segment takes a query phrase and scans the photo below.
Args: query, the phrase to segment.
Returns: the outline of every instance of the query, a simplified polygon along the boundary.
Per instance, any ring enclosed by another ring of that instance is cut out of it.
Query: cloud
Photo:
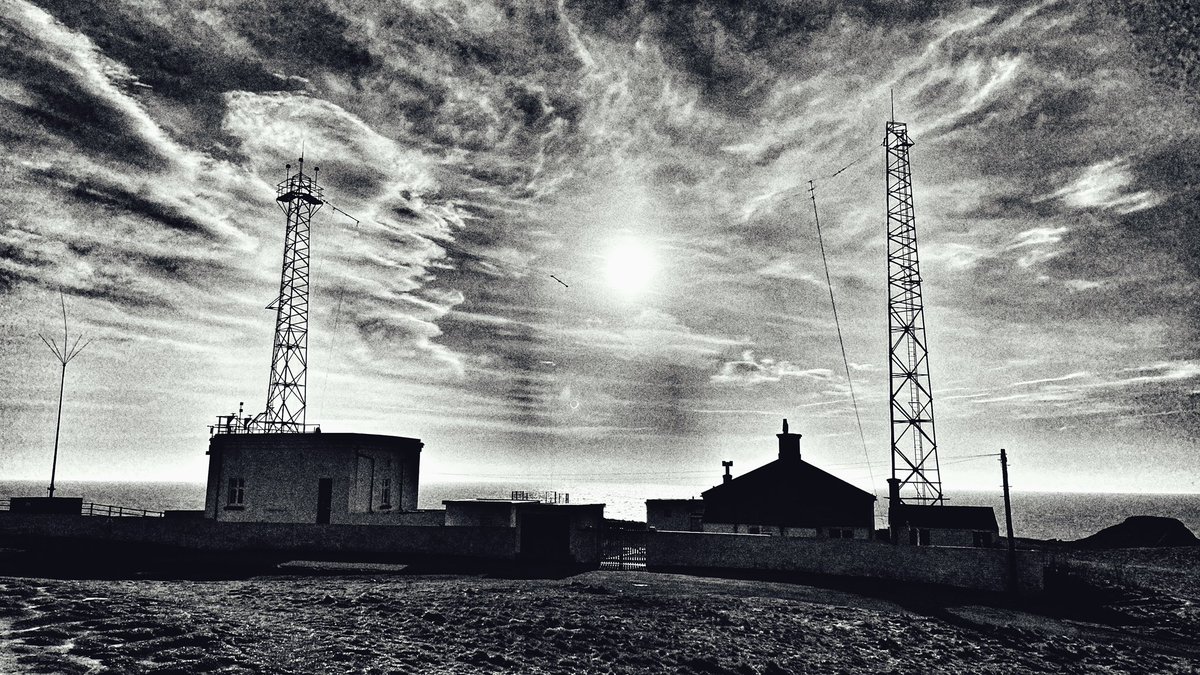
[[[309,171],[319,164],[328,190],[342,200],[368,201],[393,199],[405,203],[400,191],[418,194],[430,190],[436,184],[430,173],[431,162],[420,153],[405,149],[396,142],[381,135],[361,119],[330,102],[295,93],[271,93],[231,92],[226,95],[227,112],[222,125],[223,130],[239,143],[238,149],[265,175],[278,174],[278,167],[289,162],[296,165],[295,157],[303,150],[310,158]]]
[[[227,11],[226,24],[249,42],[267,59],[289,62],[300,69],[341,70],[358,76],[377,67],[376,59],[365,45],[349,36],[351,25],[347,18],[332,10],[324,0],[291,0],[286,8],[264,0],[244,0]]]
[[[108,58],[87,38],[66,29],[45,11],[25,2],[17,2],[6,17],[5,28],[10,37],[0,48],[0,72],[10,81],[13,94],[4,101],[8,125],[20,124],[29,140],[48,134],[87,152],[99,154],[109,163],[153,170],[170,168],[184,159],[182,147],[168,136],[141,105],[123,89],[136,80],[125,66]]]
[[[781,279],[806,282],[817,286],[824,287],[824,281],[819,279],[810,271],[801,269],[795,260],[789,259],[781,259],[770,262],[756,271],[759,276],[776,279]]]
[[[644,309],[624,326],[607,327],[602,325],[590,329],[572,331],[571,335],[585,344],[608,352],[618,358],[643,363],[662,363],[703,370],[714,364],[725,349],[742,344],[739,340],[718,336],[699,334],[668,313],[655,309]]]
[[[1050,378],[1045,378],[1012,383],[1008,387],[1023,387],[1031,385],[1063,382],[1068,381],[1082,379],[1091,377],[1091,373],[1080,371],[1082,372],[1071,373],[1066,375]]]
[[[761,434],[762,413],[802,408],[821,412],[812,435],[842,435],[851,416],[806,183],[815,179],[823,236],[859,400],[878,400],[885,390],[881,127],[894,89],[896,118],[909,123],[932,362],[953,386],[934,394],[975,430],[1001,420],[1091,416],[1069,433],[1078,440],[1106,414],[1147,425],[1178,426],[1176,388],[1193,389],[1200,264],[1196,125],[1184,99],[1161,87],[1184,76],[1147,73],[1135,45],[1175,50],[1157,34],[1130,36],[1125,20],[1060,2],[978,7],[962,2],[852,4],[583,2],[535,4],[427,0],[382,6],[307,0],[291,8],[259,1],[89,4],[50,0],[0,9],[0,145],[11,159],[0,183],[8,199],[0,240],[0,292],[20,322],[57,285],[80,298],[81,322],[107,334],[96,351],[99,377],[124,383],[134,333],[141,353],[161,348],[154,371],[181,377],[207,363],[220,383],[169,408],[205,411],[241,387],[261,389],[271,325],[262,308],[277,289],[282,216],[272,201],[274,186],[302,149],[343,215],[325,207],[312,223],[314,374],[332,363],[336,420],[365,419],[403,434],[436,429],[430,447],[471,456],[474,424],[489,431],[489,453],[506,463],[640,452],[659,461],[681,461]],[[635,236],[656,251],[658,274],[638,298],[616,298],[602,281],[605,246],[617,235]],[[864,426],[886,428],[886,405],[862,406]],[[8,381],[19,382],[20,354],[1,362]],[[1058,438],[1030,443],[1057,452]]]
[[[1033,267],[1051,259],[1061,253],[1052,246],[1061,241],[1063,235],[1069,230],[1065,227],[1052,228],[1046,227],[1039,227],[1020,232],[1012,243],[1008,245],[1007,250],[1016,250],[1027,249],[1017,258],[1017,264],[1025,268]]]
[[[778,362],[769,358],[757,359],[752,351],[744,351],[740,360],[728,361],[722,364],[718,372],[710,377],[712,383],[745,386],[751,386],[766,382],[778,382],[787,377],[805,378],[823,382],[829,382],[836,379],[831,370],[820,368],[801,369],[786,361]]]
[[[1169,361],[1099,372],[1079,371],[1060,376],[1015,382],[1001,390],[949,398],[968,399],[971,404],[1011,406],[1019,410],[1019,415],[1025,418],[1089,417],[1109,413],[1130,421],[1151,415],[1141,412],[1147,405],[1177,407],[1183,404],[1180,383],[1200,379],[1200,363],[1193,361]],[[1024,391],[1011,392],[1012,388]]]
[[[1143,190],[1132,192],[1128,189],[1133,182],[1133,177],[1129,164],[1120,160],[1114,159],[1095,164],[1089,167],[1071,183],[1051,195],[1062,200],[1068,206],[1080,209],[1096,208],[1101,209],[1112,209],[1121,214],[1125,214],[1149,208],[1162,201],[1152,190]]]
[[[1062,283],[1074,292],[1081,292],[1094,289],[1101,288],[1105,285],[1105,281],[1094,281],[1079,279],[1068,279]]]
[[[995,254],[977,245],[951,242],[924,246],[920,253],[922,262],[933,263],[944,265],[946,269],[953,271],[967,270],[972,268],[981,260]]]
[[[1200,377],[1200,362],[1190,361],[1177,361],[1173,362],[1163,362],[1132,368],[1126,368],[1118,371],[1112,385],[1126,386],[1147,383],[1191,379]]]

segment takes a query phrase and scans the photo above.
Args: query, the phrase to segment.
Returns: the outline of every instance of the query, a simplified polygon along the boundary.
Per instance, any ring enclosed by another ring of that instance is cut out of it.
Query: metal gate
[[[600,568],[607,570],[644,570],[646,566],[646,524],[638,523],[606,522],[603,544],[603,555]]]

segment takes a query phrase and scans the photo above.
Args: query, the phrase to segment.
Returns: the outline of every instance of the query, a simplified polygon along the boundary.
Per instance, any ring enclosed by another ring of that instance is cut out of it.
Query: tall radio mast
[[[937,449],[919,266],[909,153],[912,144],[905,123],[894,121],[894,115],[885,130],[887,205],[889,352],[889,393],[891,414],[892,474],[891,484],[898,484],[900,501],[919,504],[943,504]]]
[[[309,244],[310,220],[323,204],[323,189],[315,180],[320,168],[314,168],[312,177],[304,173],[304,160],[301,156],[297,172],[291,173],[291,165],[287,164],[287,178],[277,186],[277,202],[287,216],[279,297],[266,308],[277,310],[277,316],[266,408],[256,421],[260,431],[270,433],[303,433],[305,428],[308,316],[309,292]]]

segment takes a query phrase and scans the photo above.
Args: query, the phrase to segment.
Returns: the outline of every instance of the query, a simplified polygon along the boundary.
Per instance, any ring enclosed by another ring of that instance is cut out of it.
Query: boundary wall
[[[937,585],[990,592],[1005,592],[1007,583],[1007,550],[1000,548],[942,547],[895,545],[880,541],[804,539],[761,535],[657,531],[647,534],[647,569],[651,571],[773,571]],[[1039,551],[1019,550],[1017,554],[1018,593],[1027,596],[1040,594],[1044,590],[1045,554]]]
[[[11,514],[0,516],[0,545],[58,550],[82,556],[95,552],[141,549],[145,552],[191,552],[218,556],[237,563],[239,554],[281,557],[311,556],[321,559],[360,559],[364,557],[403,560],[418,560],[444,558],[486,561],[510,561],[518,557],[517,531],[513,528],[424,526],[420,525],[347,525],[279,523],[246,523],[214,522],[206,519],[120,518]]]

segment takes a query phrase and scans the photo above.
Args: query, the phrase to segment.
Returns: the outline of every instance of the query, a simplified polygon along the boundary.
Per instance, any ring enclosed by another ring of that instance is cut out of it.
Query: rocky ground
[[[422,576],[393,573],[262,576],[237,581],[69,580],[0,577],[0,672],[91,673],[311,673],[757,673],[1074,672],[1151,673],[1196,672],[1200,667],[1198,641],[1159,636],[1122,626],[989,606],[974,599],[880,598],[794,584],[627,572],[593,572],[557,580],[520,580],[471,576]]]
[[[1200,644],[1200,546],[1168,548],[1119,549],[1103,551],[1071,551],[1054,555],[1071,576],[1086,581],[1083,591],[1085,598],[1066,598],[1068,604],[1083,604],[1085,610],[1097,609],[1105,623],[1118,626],[1126,633],[1148,638],[1185,643]]]

